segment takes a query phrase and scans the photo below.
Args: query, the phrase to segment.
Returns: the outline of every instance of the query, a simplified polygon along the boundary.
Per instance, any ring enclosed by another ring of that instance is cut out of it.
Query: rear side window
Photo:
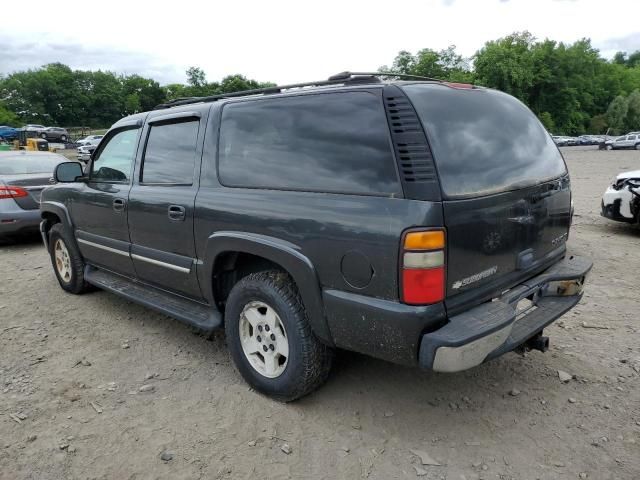
[[[226,186],[378,195],[393,195],[401,192],[389,140],[389,133],[381,98],[373,94],[364,92],[343,93],[305,95],[276,99],[247,101],[228,105],[223,108],[219,147],[219,174],[221,182]]]
[[[478,196],[522,188],[561,176],[566,173],[565,163],[553,140],[532,112],[515,98],[497,91],[480,89],[466,90],[433,84],[403,86],[413,104],[425,128],[434,156],[443,192],[449,198]]]
[[[177,123],[161,124],[152,124],[148,136],[142,168],[141,183],[191,185],[193,181],[199,121],[194,120]]]

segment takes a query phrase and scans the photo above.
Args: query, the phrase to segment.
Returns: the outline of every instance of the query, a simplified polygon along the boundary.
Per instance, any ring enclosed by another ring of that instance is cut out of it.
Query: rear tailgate
[[[553,141],[532,112],[516,99],[503,93],[486,89],[462,89],[440,84],[416,84],[403,87],[414,106],[425,128],[437,168],[443,196],[443,207],[447,238],[447,306],[450,312],[496,296],[548,266],[564,254],[571,218],[571,198],[569,178],[561,155]]]

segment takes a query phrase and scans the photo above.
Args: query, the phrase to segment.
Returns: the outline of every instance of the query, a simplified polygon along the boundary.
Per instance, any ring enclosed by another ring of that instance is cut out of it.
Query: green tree
[[[640,90],[635,89],[627,98],[627,104],[628,108],[625,120],[626,131],[635,131],[640,130]]]
[[[452,45],[446,49],[438,51],[426,48],[419,51],[414,55],[407,51],[401,51],[395,58],[391,67],[386,66],[380,67],[379,71],[384,71],[402,74],[416,75],[421,76],[457,82],[471,82],[473,78],[469,65],[469,61],[464,58],[455,51],[456,47]]]
[[[13,112],[6,108],[6,106],[0,101],[0,125],[5,125],[15,127],[19,125],[20,121],[17,115]]]
[[[626,97],[619,95],[612,101],[607,110],[606,115],[608,125],[613,130],[614,134],[619,134],[623,132],[628,111],[628,102]]]
[[[541,122],[548,132],[555,132],[555,124],[552,117],[550,113],[545,111],[538,115],[538,117]]]
[[[484,47],[477,52],[474,57],[474,64],[477,81],[481,84],[501,90],[515,96],[528,104],[530,91],[535,82],[534,59],[531,49],[535,39],[529,32],[513,33],[506,37],[493,41],[487,42]]]
[[[600,114],[592,117],[590,121],[589,132],[596,134],[602,134],[606,133],[607,127],[608,127],[606,115],[604,114]]]
[[[206,85],[206,75],[202,69],[198,67],[189,67],[186,71],[188,85],[192,87],[202,87]]]

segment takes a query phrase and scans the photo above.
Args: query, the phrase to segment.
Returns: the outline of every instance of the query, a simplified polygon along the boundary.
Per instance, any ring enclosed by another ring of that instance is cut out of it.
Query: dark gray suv
[[[543,329],[579,302],[591,261],[565,252],[572,213],[569,175],[561,154],[539,121],[521,102],[506,94],[485,88],[420,79],[381,81],[382,74],[342,74],[323,81],[211,97],[179,100],[121,120],[105,135],[84,172],[78,163],[61,164],[55,174],[58,184],[43,191],[41,232],[62,289],[79,295],[93,285],[156,309],[207,332],[224,327],[231,356],[243,377],[257,390],[287,402],[309,393],[327,379],[335,347],[350,350],[395,362],[445,372],[465,370],[514,349],[547,349]]]

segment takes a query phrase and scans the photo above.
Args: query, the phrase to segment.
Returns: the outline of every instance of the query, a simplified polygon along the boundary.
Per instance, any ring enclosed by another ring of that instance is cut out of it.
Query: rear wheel
[[[640,143],[639,143],[635,145],[635,148],[636,150],[640,150]]]
[[[41,133],[40,137],[44,139],[48,138],[47,137],[47,134],[45,133]]]
[[[288,402],[299,398],[313,391],[327,380],[333,357],[333,351],[317,339],[311,330],[303,304],[295,285],[286,273],[273,271],[249,274],[234,286],[228,297],[225,312],[225,330],[230,353],[235,365],[245,380],[255,389],[278,400]]]
[[[62,135],[60,138],[60,139],[62,142],[66,142],[67,138],[67,136],[66,135]]]
[[[90,287],[84,280],[84,262],[78,249],[70,235],[61,223],[57,223],[51,229],[49,235],[49,243],[50,255],[55,274],[61,287],[66,291],[76,294],[80,294],[90,289]]]
[[[606,150],[613,150],[613,147],[611,145],[607,145],[606,148]]]

